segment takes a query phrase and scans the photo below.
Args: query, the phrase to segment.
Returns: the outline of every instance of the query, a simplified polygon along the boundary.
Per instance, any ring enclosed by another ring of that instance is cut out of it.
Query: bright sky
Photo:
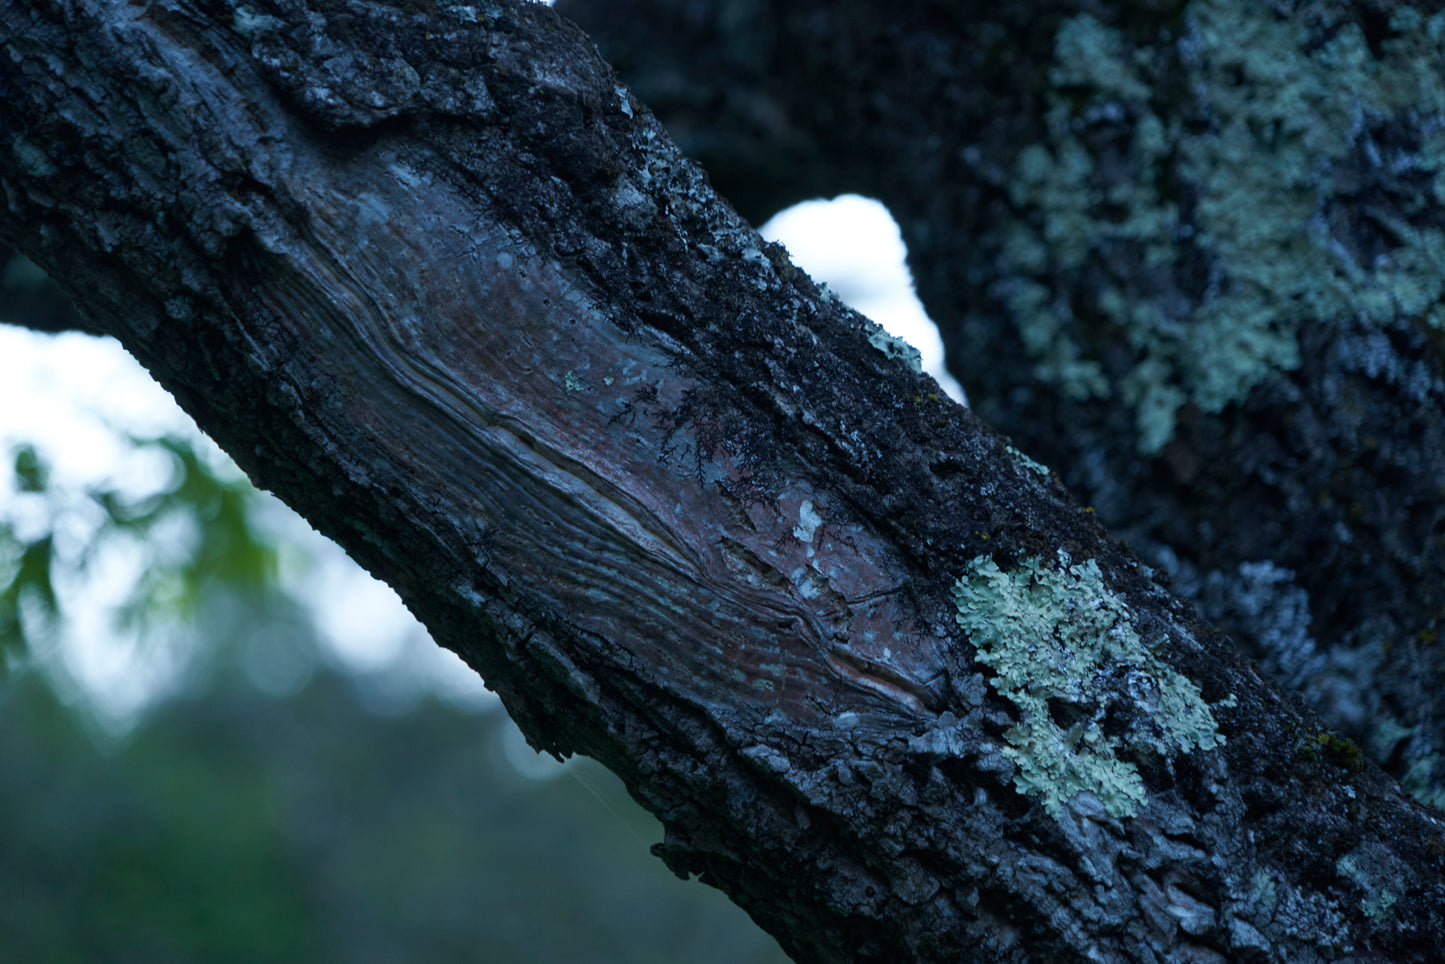
[[[75,334],[47,336],[0,324],[0,456],[22,442],[34,445],[51,467],[53,488],[77,493],[107,483],[140,495],[157,491],[169,476],[171,465],[129,447],[123,436],[153,437],[171,433],[196,438],[220,465],[225,459],[172,400],[114,341]],[[356,567],[344,553],[278,504],[264,516],[279,536],[299,542],[302,551],[283,560],[283,579],[314,605],[314,620],[327,647],[327,657],[357,674],[378,709],[403,709],[419,692],[432,691],[462,705],[489,705],[494,698],[456,657],[431,643],[391,590]],[[784,211],[761,228],[764,235],[787,246],[795,262],[859,310],[920,349],[925,367],[949,393],[961,399],[961,390],[942,369],[942,347],[936,330],[913,294],[897,226],[879,203],[849,194],[836,200],[807,202]],[[152,646],[115,630],[111,616],[134,584],[145,555],[121,541],[68,584],[57,586],[70,617],[48,659],[62,693],[91,704],[103,724],[124,731],[147,706],[183,680],[188,650],[184,644]],[[256,640],[245,653],[244,666],[260,688],[281,696],[302,686],[314,668],[274,641]],[[16,492],[7,456],[0,474],[0,513],[25,538],[48,523],[45,501]],[[66,530],[57,537],[57,552],[74,554],[102,525],[100,513],[77,499]]]
[[[912,280],[905,263],[906,250],[897,225],[885,206],[872,199],[850,194],[831,199],[803,202],[780,212],[759,229],[764,238],[784,244],[794,263],[828,286],[848,304],[920,350],[924,369],[955,399],[964,400],[963,388],[944,369],[943,346],[937,329],[913,291]]]
[[[16,492],[8,455],[16,444],[31,443],[51,467],[51,489],[65,507],[54,550],[61,559],[74,559],[104,524],[103,514],[80,495],[87,489],[109,484],[140,497],[159,490],[171,477],[171,463],[127,444],[124,436],[153,437],[169,434],[192,438],[216,465],[240,473],[117,342],[78,334],[47,336],[0,324],[0,453],[7,455],[0,476],[0,512],[22,539],[48,529],[51,509],[43,498]],[[275,501],[260,519],[279,538],[299,549],[282,557],[283,578],[299,598],[313,601],[313,620],[332,660],[362,677],[363,690],[378,709],[405,705],[421,691],[434,691],[464,706],[495,699],[456,657],[432,644],[391,590],[362,571],[343,552]],[[145,707],[183,682],[190,650],[187,639],[144,640],[116,629],[114,611],[128,596],[146,559],[138,547],[116,538],[87,567],[56,586],[67,620],[45,661],[61,695],[90,704],[103,727],[125,730]],[[286,649],[262,639],[249,642],[242,662],[256,685],[279,696],[301,687],[315,667]]]

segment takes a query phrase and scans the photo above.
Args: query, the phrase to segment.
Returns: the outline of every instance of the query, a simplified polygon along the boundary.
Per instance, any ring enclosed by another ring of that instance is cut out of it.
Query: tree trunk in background
[[[559,0],[742,212],[760,223],[783,203],[853,190],[883,199],[900,223],[917,287],[976,412],[1045,464],[1279,683],[1295,690],[1423,800],[1445,807],[1445,226],[1441,125],[1445,122],[1445,19],[1432,4],[1188,2],[900,5],[880,21],[875,4],[811,0],[766,6],[741,0],[680,4],[666,0]]]
[[[63,285],[96,328],[116,335],[241,465],[396,589],[434,636],[482,673],[536,747],[602,759],[667,828],[658,852],[671,867],[725,889],[800,960],[1431,960],[1445,938],[1445,843],[1438,818],[1261,676],[1064,494],[1057,482],[903,364],[882,334],[826,296],[734,214],[570,25],[544,7],[156,0],[146,6],[6,0],[0,3],[0,184],[9,207],[0,234]]]

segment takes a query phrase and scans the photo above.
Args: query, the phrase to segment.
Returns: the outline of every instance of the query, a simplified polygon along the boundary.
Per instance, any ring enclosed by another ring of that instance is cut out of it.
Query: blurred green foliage
[[[0,577],[6,582],[0,593],[0,670],[4,670],[17,658],[25,640],[21,609],[28,603],[38,610],[36,617],[52,623],[57,614],[58,604],[51,578],[53,555],[52,533],[48,530],[37,536],[21,541],[7,525],[0,529]],[[13,466],[16,490],[21,493],[43,495],[48,487],[48,470],[32,446],[22,446],[15,452]]]
[[[52,486],[50,470],[32,445],[21,446],[13,453],[12,468],[15,492],[43,504],[23,538],[0,519],[0,663],[11,667],[57,632],[62,609],[54,586],[65,568],[82,573],[107,545],[127,540],[147,548],[130,599],[114,613],[118,630],[146,634],[163,625],[194,621],[202,604],[218,593],[237,595],[263,605],[285,599],[284,588],[277,583],[277,549],[255,525],[256,492],[240,473],[220,471],[203,460],[186,438],[128,439],[134,449],[162,456],[171,466],[168,480],[152,492],[135,493],[112,483],[93,486],[78,494]],[[89,532],[67,559],[55,553],[57,532]],[[97,508],[105,513],[99,522],[82,518]]]
[[[107,484],[80,494],[59,491],[34,448],[20,448],[11,460],[16,498],[33,500],[25,527],[0,527],[0,653],[11,669],[0,685],[0,959],[30,962],[551,962],[782,962],[781,950],[717,891],[677,879],[646,850],[661,830],[604,770],[583,760],[552,780],[527,779],[506,758],[501,741],[512,725],[497,712],[469,713],[428,697],[401,716],[368,713],[363,684],[324,659],[306,611],[278,581],[279,547],[256,522],[257,498],[246,481],[214,468],[183,439],[135,440],[167,457],[174,469],[157,491],[138,495]],[[59,698],[44,667],[47,637],[66,632],[66,569],[91,565],[107,539],[144,542],[143,569],[112,628],[188,633],[206,665],[120,736],[99,728],[83,706]],[[257,639],[322,668],[290,696],[274,697],[256,689],[244,668]],[[89,533],[89,543],[56,551],[78,529]],[[87,529],[74,521],[88,512],[100,521]]]
[[[159,605],[188,618],[209,588],[220,585],[237,594],[257,596],[276,591],[277,552],[263,537],[252,520],[255,490],[243,477],[224,478],[201,459],[189,443],[169,436],[152,440],[131,439],[135,446],[153,446],[172,457],[175,467],[170,484],[155,495],[137,500],[109,487],[89,493],[105,511],[114,530],[147,539],[179,513],[203,530],[190,552],[147,569],[138,590],[133,618],[145,619],[145,612]]]
[[[97,748],[76,720],[32,674],[10,686],[0,707],[0,927],[6,960],[61,962],[453,962],[757,962],[785,960],[776,946],[715,890],[678,881],[640,842],[659,838],[655,823],[631,803],[614,777],[587,763],[583,783],[566,774],[542,782],[517,776],[501,752],[502,717],[464,713],[430,700],[401,718],[378,718],[361,708],[347,679],[325,672],[294,697],[274,701],[241,684],[167,703],[110,753]]]

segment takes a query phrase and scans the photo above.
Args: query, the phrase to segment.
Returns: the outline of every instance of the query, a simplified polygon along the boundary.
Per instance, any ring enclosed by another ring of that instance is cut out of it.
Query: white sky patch
[[[83,572],[65,563],[77,560],[105,523],[100,507],[68,498],[64,505],[51,505],[44,496],[17,492],[8,468],[15,447],[30,444],[47,465],[52,493],[77,493],[89,487],[110,486],[141,496],[157,491],[169,480],[174,465],[160,453],[137,451],[123,436],[197,432],[163,389],[114,341],[73,333],[50,336],[0,324],[0,481],[0,514],[21,539],[32,539],[53,527],[56,562],[55,588],[67,619],[48,651],[37,654],[64,701],[85,703],[105,728],[125,729],[143,709],[178,683],[184,670],[185,653],[163,643],[116,631],[111,616],[133,591],[145,556],[140,547],[123,538],[113,539],[92,554]]]
[[[224,475],[241,473],[115,340],[74,333],[47,335],[0,323],[0,515],[23,538],[35,536],[50,524],[50,512],[43,497],[16,492],[8,464],[15,446],[31,444],[49,466],[52,493],[110,486],[139,497],[161,490],[175,468],[163,453],[131,447],[124,435],[147,438],[169,434],[192,439],[199,455]],[[353,673],[397,677],[397,688],[415,694],[429,691],[462,708],[481,709],[496,703],[477,675],[452,654],[433,644],[390,588],[367,575],[338,548],[273,498],[256,519],[280,544],[294,547],[282,557],[282,579],[298,598],[308,600],[323,643],[342,669]],[[86,702],[106,728],[124,732],[149,705],[183,683],[190,650],[186,645],[118,632],[111,617],[134,590],[146,553],[112,537],[83,573],[62,569],[56,588],[66,620],[51,651],[40,654],[65,700]],[[99,506],[90,514],[68,504],[58,517],[69,524],[55,532],[58,558],[74,558],[105,522]],[[281,696],[299,681],[305,662],[289,668],[279,652],[241,654],[262,690]]]
[[[936,326],[917,299],[905,261],[906,251],[898,226],[886,208],[879,201],[848,193],[834,199],[802,202],[778,213],[758,230],[766,239],[784,244],[795,264],[837,293],[846,303],[918,349],[925,369],[953,399],[966,401],[961,385],[945,370],[943,345]]]
[[[116,474],[134,470],[125,458],[130,448],[119,431],[146,438],[171,432],[186,434],[199,432],[164,390],[112,339],[79,334],[43,335],[9,325],[0,325],[0,445],[7,449],[23,442],[33,445],[50,465],[52,481],[59,486],[93,485],[108,480],[123,481]],[[168,477],[163,473],[154,478],[124,480],[153,487]]]
[[[394,663],[405,647],[407,633],[413,629],[415,622],[392,590],[353,564],[341,554],[326,553],[326,558],[317,560],[305,583],[304,595],[313,601],[315,622],[333,651],[350,667],[360,671],[377,672]]]
[[[110,540],[95,553],[84,573],[62,568],[55,587],[67,617],[56,644],[59,674],[50,673],[66,702],[83,701],[107,727],[123,729],[149,704],[181,683],[190,651],[177,640],[147,637],[131,632],[118,632],[110,620],[111,613],[126,602],[134,588],[145,553],[132,540]]]

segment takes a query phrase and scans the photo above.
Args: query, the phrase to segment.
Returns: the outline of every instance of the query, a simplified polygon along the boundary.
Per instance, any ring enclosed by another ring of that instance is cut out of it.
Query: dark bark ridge
[[[768,217],[779,202],[848,189],[883,198],[900,222],[920,296],[941,327],[951,366],[983,418],[1061,474],[1062,480],[1280,682],[1294,689],[1424,800],[1445,806],[1445,492],[1445,314],[1441,300],[1438,124],[1445,115],[1445,67],[1434,39],[1445,22],[1428,4],[1312,2],[1261,4],[1218,0],[1116,4],[908,4],[880,23],[871,4],[802,2],[771,7],[727,0],[688,6],[650,0],[561,0],[640,94],[751,217]],[[789,159],[807,155],[813,169],[789,172]]]
[[[435,636],[481,672],[538,748],[598,756],[666,826],[663,859],[726,890],[800,960],[1220,960],[1429,959],[1444,938],[1445,860],[1437,821],[1231,655],[1231,647],[995,434],[869,344],[867,322],[828,300],[730,211],[569,24],[543,8],[505,4],[423,7],[346,3],[9,3],[0,82],[2,236],[62,283],[98,327],[119,337],[244,468],[394,586]],[[1027,761],[1008,739],[1023,720],[957,626],[954,581],[986,561],[1046,585],[1068,566],[1097,566],[1100,589],[1065,601],[1106,605],[1151,651],[1101,673],[1107,693],[1038,710],[1109,745],[1141,789],[1133,807],[1082,791],[1052,807],[1019,789]],[[1159,738],[1166,674],[1185,677],[1210,719],[1208,738],[1190,747]]]

